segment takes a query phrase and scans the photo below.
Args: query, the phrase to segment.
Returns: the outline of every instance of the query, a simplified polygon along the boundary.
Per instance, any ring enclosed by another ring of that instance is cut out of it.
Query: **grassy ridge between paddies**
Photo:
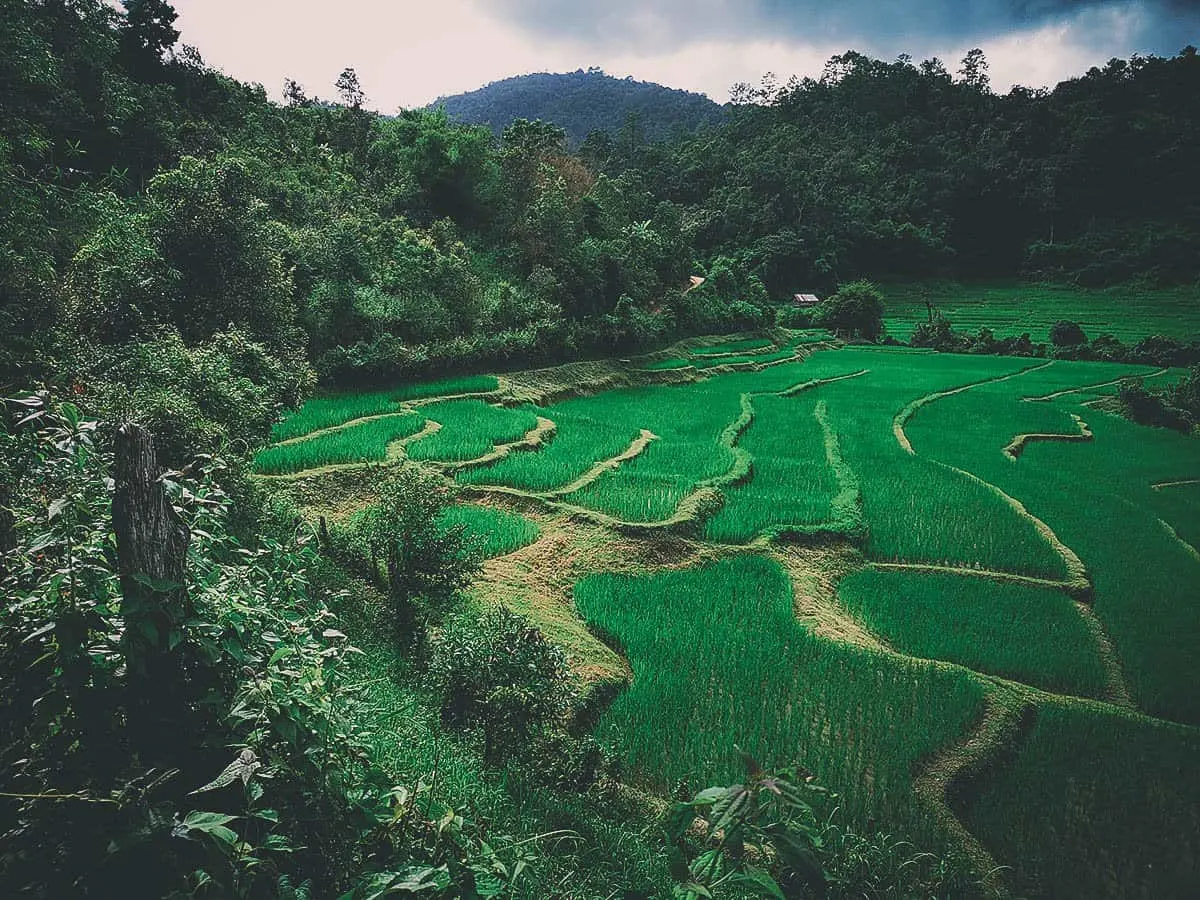
[[[335,396],[309,399],[299,409],[274,426],[271,437],[273,441],[289,440],[320,430],[333,427],[361,418],[395,412],[403,402],[431,397],[490,392],[498,389],[498,379],[490,374],[441,379],[417,384],[403,385],[388,390],[343,394]]]
[[[383,461],[387,458],[389,445],[398,440],[417,434],[425,425],[425,419],[420,413],[400,413],[374,418],[306,439],[267,447],[256,455],[253,465],[256,473],[271,475],[298,473],[325,466]]]
[[[965,732],[980,717],[983,686],[966,671],[830,641],[812,634],[794,620],[790,580],[775,561],[747,554],[703,567],[640,576],[597,575],[575,585],[574,600],[587,622],[620,645],[633,670],[633,681],[602,717],[598,736],[623,762],[629,773],[664,788],[681,779],[695,787],[742,775],[735,743],[768,765],[802,763],[841,794],[845,810],[861,823],[872,817],[925,834],[929,829],[912,793],[913,772],[921,761]]]
[[[494,463],[460,472],[456,477],[460,483],[474,485],[498,485],[536,493],[552,491],[569,484],[583,475],[597,463],[621,454],[640,433],[640,426],[630,423],[614,423],[593,418],[585,400],[573,400],[534,412],[555,421],[556,429],[554,439],[534,452],[511,454]]]
[[[1055,898],[1133,897],[1148,898],[1193,898],[1200,873],[1200,730],[1154,721],[1096,703],[1040,698],[1034,726],[1012,765],[992,773],[979,800],[967,811],[966,824],[1001,861],[1012,865],[1009,881],[1020,896]]]
[[[844,460],[859,479],[867,531],[866,554],[876,560],[980,568],[1053,579],[1066,578],[1066,563],[1030,522],[987,486],[922,457],[909,454],[899,445],[894,429],[896,415],[914,401],[932,394],[1015,374],[1032,364],[1027,360],[945,354],[901,354],[854,349],[816,353],[809,362],[819,363],[823,357],[834,356],[851,368],[868,369],[867,375],[816,387],[814,396],[826,402],[829,425],[837,435]],[[972,386],[961,395],[968,396],[980,388]]]
[[[738,477],[738,456],[732,443],[739,436],[727,432],[743,415],[743,397],[786,391],[807,381],[850,374],[852,362],[830,353],[817,361],[787,364],[763,371],[724,374],[696,384],[642,387],[608,393],[587,399],[587,413],[595,420],[629,424],[640,423],[658,436],[642,454],[567,497],[568,501],[632,522],[662,521],[670,517],[684,498],[703,486],[722,486]]]
[[[510,408],[492,405],[478,399],[439,401],[422,407],[420,411],[427,419],[437,422],[442,426],[437,432],[413,442],[406,449],[406,456],[415,461],[460,462],[479,458],[490,452],[496,445],[517,441],[537,425],[537,415],[530,407]]]
[[[1079,405],[1079,395],[1069,394],[1049,403],[1029,403],[1020,398],[1054,392],[1073,374],[1079,383],[1107,380],[1125,367],[1057,362],[1048,369],[939,400],[923,408],[907,428],[917,452],[968,470],[1004,489],[1050,526],[1085,563],[1095,587],[1093,606],[1114,644],[1134,699],[1145,712],[1183,722],[1200,723],[1200,696],[1192,686],[1200,664],[1200,561],[1161,525],[1152,484],[1194,476],[1200,469],[1200,441],[1168,430],[1138,426],[1122,418]],[[1086,420],[1095,436],[1087,443],[1040,442],[1029,445],[1017,461],[1000,453],[1014,434],[1047,429],[1064,433],[1077,431],[1071,412]]]
[[[870,630],[902,653],[956,663],[978,671],[1019,681],[1054,692],[1090,697],[1103,696],[1106,674],[1098,656],[1096,643],[1070,598],[1060,590],[1017,584],[1001,583],[974,576],[893,571],[861,570],[842,580],[837,591],[845,607]]]
[[[1194,548],[1200,551],[1200,469],[1192,482],[1179,484],[1171,484],[1155,489],[1150,496],[1150,504],[1154,512],[1176,532],[1180,538]]]
[[[926,298],[959,330],[974,332],[983,327],[991,328],[998,337],[1012,337],[1028,332],[1034,342],[1048,342],[1049,328],[1059,319],[1079,322],[1090,339],[1108,333],[1129,344],[1157,334],[1184,340],[1193,340],[1200,331],[1200,288],[1191,285],[1156,289],[1122,286],[1104,289],[1093,289],[1063,285],[1029,285],[1005,283],[963,285],[950,282],[923,282],[886,286],[885,325],[890,335],[907,341],[916,325],[927,320]]]
[[[857,480],[847,471],[840,475],[834,464],[841,461],[836,436],[824,427],[818,409],[823,403],[810,391],[791,397],[762,396],[753,398],[754,419],[738,443],[753,459],[752,479],[726,489],[726,500],[719,512],[705,523],[704,536],[710,540],[742,544],[762,534],[772,537],[790,533],[807,533],[822,529],[850,531],[860,524]]]

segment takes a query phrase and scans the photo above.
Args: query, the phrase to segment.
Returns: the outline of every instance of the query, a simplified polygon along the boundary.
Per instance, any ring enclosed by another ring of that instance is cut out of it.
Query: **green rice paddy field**
[[[1027,332],[1035,343],[1047,342],[1050,325],[1059,320],[1078,321],[1090,339],[1108,333],[1129,344],[1154,334],[1189,340],[1200,334],[1200,286],[1145,289],[1125,286],[1103,289],[1092,289],[1060,285],[991,284],[963,285],[947,282],[888,285],[885,324],[890,335],[907,341],[916,325],[927,320],[926,298],[959,330],[973,332],[989,326],[998,337],[1015,337]]]
[[[496,380],[414,387],[311,405],[281,425],[257,466],[266,475],[349,465],[431,465],[465,492],[446,520],[466,525],[489,557],[565,536],[582,521],[663,547],[657,564],[587,575],[562,600],[628,662],[633,677],[599,719],[595,734],[631,781],[665,793],[682,781],[695,788],[738,774],[737,744],[768,764],[802,764],[839,794],[843,814],[923,841],[967,848],[982,869],[1000,866],[1011,891],[1029,897],[1185,897],[1200,880],[1200,438],[1135,425],[1096,406],[1119,378],[1153,373],[1146,367],[848,348],[815,350],[793,340],[745,340],[687,351],[687,381],[665,363],[655,372],[631,364],[633,386],[535,407],[510,404]],[[1169,332],[1113,294],[1113,334]],[[495,458],[488,452],[520,439],[540,417],[556,423],[549,441]],[[1014,288],[1008,296],[1011,329],[1035,331],[1061,316],[1042,307],[1035,327]],[[739,370],[702,367],[704,359],[767,360],[772,365]],[[494,504],[539,508],[538,524]],[[486,392],[487,398],[439,400],[438,396]],[[1194,294],[1179,293],[1180,311],[1195,307]]]

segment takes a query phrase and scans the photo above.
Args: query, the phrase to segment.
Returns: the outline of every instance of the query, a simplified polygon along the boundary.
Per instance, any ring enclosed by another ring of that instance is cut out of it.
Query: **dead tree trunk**
[[[185,583],[186,557],[190,534],[172,506],[164,488],[150,432],[136,424],[124,424],[116,431],[114,468],[115,488],[112,505],[125,628],[121,643],[128,671],[131,724],[140,730],[151,754],[172,744],[171,732],[187,702],[183,631],[191,610]]]
[[[4,578],[6,571],[5,556],[17,547],[16,523],[12,508],[14,500],[14,481],[16,476],[11,467],[0,461],[0,578]],[[11,418],[7,404],[0,402],[0,430],[6,431],[10,429]]]

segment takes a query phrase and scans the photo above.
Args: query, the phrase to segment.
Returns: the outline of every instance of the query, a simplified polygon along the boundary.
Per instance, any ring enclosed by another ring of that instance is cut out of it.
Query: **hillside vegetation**
[[[442,107],[453,121],[487,126],[497,135],[518,119],[545,120],[565,129],[571,145],[577,147],[594,131],[606,132],[635,145],[648,140],[657,141],[695,132],[700,126],[720,124],[724,116],[721,107],[705,96],[652,83],[611,76],[598,69],[578,70],[571,73],[537,73],[500,80],[466,93],[438,98],[430,107]]]
[[[954,77],[942,63],[836,55],[820,78],[735,87],[732,105],[584,71],[568,118],[547,105],[473,126],[437,108],[376,115],[353,68],[341,72],[332,102],[287,81],[282,103],[211,68],[181,40],[167,0],[34,0],[0,5],[0,894],[42,900],[79,897],[365,900],[414,894],[437,898],[1048,897],[1186,897],[1200,878],[1197,565],[1200,275],[1200,61],[1195,53],[1116,60],[1047,91],[992,92],[977,50]],[[791,304],[797,291],[825,296],[813,309]]]

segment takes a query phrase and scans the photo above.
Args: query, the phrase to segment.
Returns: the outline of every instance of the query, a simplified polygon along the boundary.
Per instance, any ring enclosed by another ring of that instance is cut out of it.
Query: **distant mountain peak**
[[[577,146],[592,130],[619,131],[633,115],[644,140],[662,139],[679,130],[692,132],[702,125],[721,121],[724,108],[704,95],[627,77],[617,79],[596,66],[567,73],[534,73],[495,81],[477,90],[437,99],[431,106],[443,106],[452,119],[465,123],[486,125],[498,134],[516,118],[539,119],[556,123],[565,129],[572,144]]]

